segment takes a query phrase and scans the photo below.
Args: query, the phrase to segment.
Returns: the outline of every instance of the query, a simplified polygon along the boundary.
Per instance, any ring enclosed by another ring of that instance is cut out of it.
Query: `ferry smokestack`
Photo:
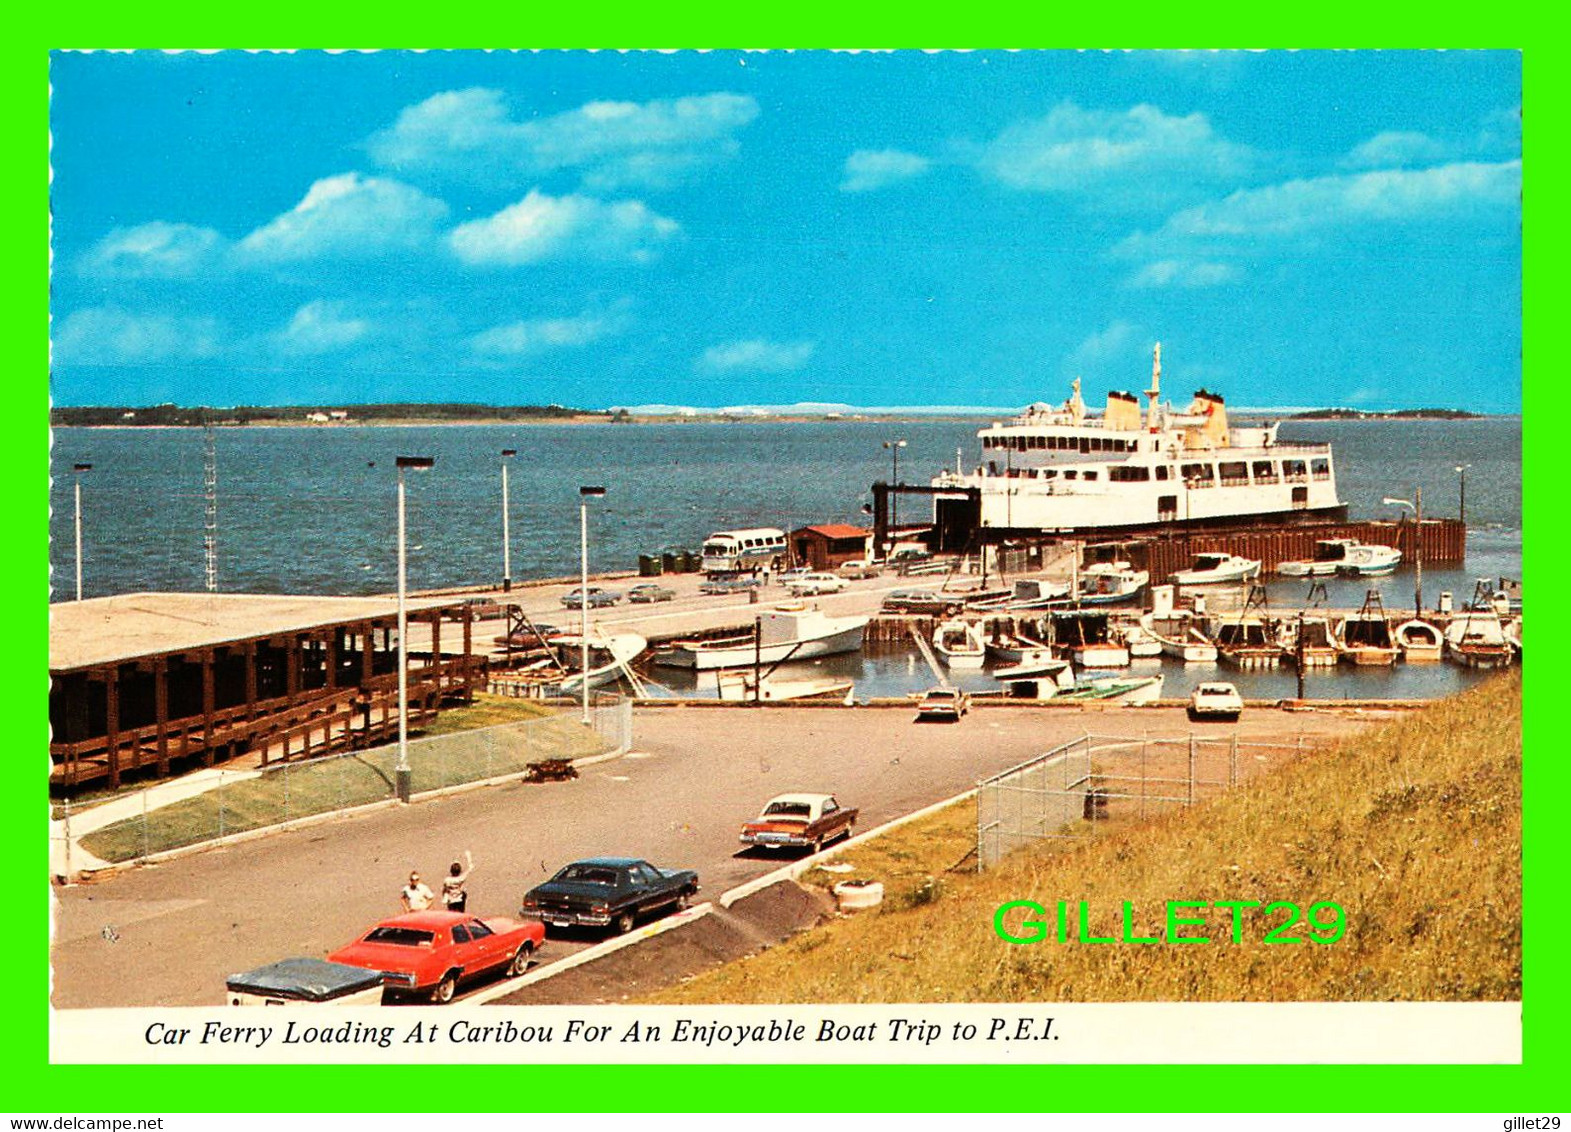
[[[1154,350],[1154,354],[1151,387],[1145,392],[1148,399],[1147,418],[1146,424],[1148,429],[1154,432],[1160,428],[1157,418],[1160,389],[1161,363],[1160,358],[1161,342],[1156,342]]]

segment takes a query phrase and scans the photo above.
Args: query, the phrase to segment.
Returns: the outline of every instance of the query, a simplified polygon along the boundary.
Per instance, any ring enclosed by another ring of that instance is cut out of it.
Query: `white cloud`
[[[919,155],[897,150],[857,150],[845,160],[843,179],[839,189],[844,192],[860,192],[878,189],[923,175],[931,168],[931,161]]]
[[[1219,262],[1170,259],[1149,263],[1138,271],[1127,281],[1129,286],[1137,288],[1150,288],[1173,287],[1196,288],[1220,285],[1236,279],[1240,273],[1234,265]]]
[[[653,212],[640,201],[627,200],[607,203],[577,194],[555,198],[533,189],[524,199],[487,218],[460,225],[448,236],[453,252],[468,264],[514,266],[558,258],[581,257],[645,261],[654,257],[656,248],[680,231],[676,222]]]
[[[83,262],[84,270],[91,274],[125,278],[169,278],[188,277],[211,270],[219,264],[227,242],[216,230],[180,223],[153,221],[138,226],[116,228],[90,249]]]
[[[59,363],[71,365],[110,364],[130,364],[211,358],[220,351],[220,329],[214,319],[161,314],[134,313],[114,305],[76,310],[61,320],[54,336],[54,354]]]
[[[298,205],[239,241],[239,251],[248,259],[272,263],[301,261],[319,258],[362,258],[419,249],[430,241],[437,225],[448,213],[446,204],[397,181],[350,172],[315,181]]]
[[[493,179],[505,175],[530,177],[566,169],[579,169],[586,185],[605,191],[630,186],[668,188],[688,180],[694,171],[737,152],[735,133],[758,117],[760,107],[752,97],[724,92],[645,102],[596,101],[556,115],[521,121],[513,119],[501,90],[475,88],[440,93],[402,111],[393,126],[374,135],[367,144],[374,160],[387,167],[461,177]]]
[[[1067,355],[1065,366],[1067,372],[1078,375],[1086,371],[1102,371],[1117,367],[1118,363],[1138,357],[1148,346],[1141,329],[1132,323],[1122,320],[1116,320],[1105,328],[1088,336]]]
[[[1432,164],[1446,157],[1446,147],[1424,133],[1411,131],[1387,131],[1376,135],[1355,147],[1341,163],[1344,168],[1370,169]]]
[[[696,369],[714,373],[741,371],[776,373],[799,370],[808,362],[816,346],[811,342],[779,343],[761,339],[753,339],[731,342],[711,347],[697,360]]]
[[[1221,200],[1181,211],[1168,219],[1155,233],[1137,233],[1125,240],[1117,251],[1125,255],[1170,255],[1174,249],[1231,245],[1240,240],[1289,237],[1315,230],[1364,223],[1397,222],[1463,214],[1472,210],[1514,207],[1520,198],[1520,161],[1497,163],[1456,163],[1423,170],[1388,170],[1296,180],[1272,186],[1238,191]]]
[[[527,357],[559,349],[580,347],[620,332],[626,321],[618,314],[586,312],[572,317],[522,320],[488,329],[472,337],[468,342],[473,353],[484,358],[501,360]]]
[[[287,326],[277,337],[278,346],[287,353],[301,355],[325,354],[340,350],[361,340],[370,332],[371,324],[366,319],[347,317],[340,304],[318,300],[306,304],[298,309]]]
[[[1146,103],[1122,112],[1083,109],[1067,100],[1041,118],[1013,122],[983,147],[977,159],[979,168],[1009,187],[1021,190],[1097,194],[1104,200],[1113,189],[1124,196],[1161,197],[1195,184],[1238,176],[1250,162],[1250,151],[1216,136],[1203,113],[1173,117]]]

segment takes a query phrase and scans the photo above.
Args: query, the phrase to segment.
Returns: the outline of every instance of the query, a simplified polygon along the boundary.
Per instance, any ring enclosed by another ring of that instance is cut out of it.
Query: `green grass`
[[[651,1001],[673,1003],[1120,1001],[1277,1001],[1518,1000],[1521,994],[1521,676],[1513,671],[1398,721],[1317,750],[1208,801],[1143,822],[1117,822],[1094,840],[1028,847],[980,875],[943,872],[967,846],[968,806],[959,806],[896,831],[887,847],[847,850],[858,877],[885,881],[886,901],[879,911],[843,918],[653,996]],[[994,911],[1010,900],[1089,902],[1095,935],[1115,935],[1121,901],[1131,901],[1135,935],[1161,935],[1166,901],[1334,901],[1346,911],[1347,934],[1335,944],[1266,945],[1257,919],[1234,944],[1225,912],[1195,932],[1210,938],[1204,945],[1007,943],[994,932]]]
[[[80,840],[84,848],[104,860],[117,862],[303,817],[393,798],[397,748],[391,745],[359,753],[289,764],[255,778],[243,779],[149,812],[90,833]],[[461,710],[473,721],[504,715],[513,723],[431,736],[409,744],[414,793],[525,771],[528,763],[553,758],[578,758],[602,752],[605,744],[572,713],[550,713],[547,709],[506,700]]]

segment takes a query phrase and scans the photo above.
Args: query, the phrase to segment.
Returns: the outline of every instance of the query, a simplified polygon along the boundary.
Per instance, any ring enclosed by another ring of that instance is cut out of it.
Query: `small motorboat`
[[[1378,589],[1368,589],[1364,603],[1357,614],[1344,619],[1336,626],[1335,639],[1343,658],[1357,665],[1393,665],[1400,651],[1392,633],[1390,621],[1385,613]]]
[[[1306,560],[1285,561],[1279,564],[1276,569],[1280,575],[1291,577],[1315,577],[1335,575],[1346,560],[1347,551],[1351,548],[1360,545],[1356,539],[1337,538],[1316,541],[1313,558]]]
[[[1075,663],[1084,667],[1103,668],[1126,667],[1130,662],[1130,652],[1116,636],[1108,614],[1100,611],[1059,611],[1052,614],[1052,639],[1057,648],[1073,658]]]
[[[1048,644],[1021,635],[999,632],[987,641],[985,648],[988,655],[1006,664],[1017,665],[1028,663],[1038,663],[1054,659],[1054,651]]]
[[[1260,572],[1261,562],[1231,554],[1216,552],[1205,552],[1194,555],[1190,568],[1172,573],[1170,579],[1173,583],[1182,586],[1196,586],[1245,582],[1254,579]]]
[[[1215,663],[1218,658],[1217,646],[1201,627],[1197,618],[1188,613],[1173,612],[1168,615],[1159,617],[1154,613],[1143,616],[1140,623],[1144,632],[1159,642],[1162,652],[1186,663]]]
[[[721,701],[736,702],[779,702],[805,699],[842,698],[853,689],[853,681],[828,678],[781,678],[766,676],[756,685],[752,673],[740,670],[722,670],[715,673]]]
[[[1116,627],[1115,632],[1118,639],[1127,649],[1131,658],[1145,658],[1162,656],[1164,651],[1163,642],[1137,622],[1129,622]]]
[[[1010,610],[1020,610],[1046,608],[1067,604],[1070,594],[1069,586],[1038,579],[1022,579],[1014,582],[1011,594],[1006,604]]]
[[[1241,669],[1271,668],[1280,662],[1282,654],[1281,648],[1267,623],[1261,617],[1249,616],[1218,624],[1215,629],[1216,647],[1221,660]]]
[[[1113,605],[1135,601],[1150,579],[1146,570],[1134,570],[1128,561],[1115,561],[1093,565],[1082,572],[1077,597],[1078,603],[1083,606]]]
[[[986,649],[978,626],[974,623],[958,619],[940,622],[935,629],[932,638],[933,649],[949,668],[981,668],[986,655]]]
[[[1143,677],[1127,677],[1119,675],[1097,675],[1082,672],[1072,689],[1061,690],[1055,698],[1060,700],[1113,702],[1130,705],[1140,705],[1152,703],[1160,698],[1164,682],[1163,675]]]
[[[1444,639],[1439,629],[1425,621],[1414,619],[1399,624],[1391,633],[1404,659],[1409,662],[1434,662],[1442,659]]]
[[[1469,667],[1503,667],[1511,664],[1512,646],[1505,632],[1505,626],[1498,614],[1492,612],[1467,611],[1456,616],[1444,632],[1446,656]]]
[[[1073,673],[1069,662],[1061,659],[1049,658],[1049,659],[995,668],[990,675],[1003,684],[1014,680],[1027,679],[1050,678],[1062,684],[1073,684]]]
[[[1285,620],[1279,628],[1278,640],[1286,663],[1296,665],[1301,662],[1307,668],[1332,668],[1338,664],[1341,656],[1330,622],[1326,617],[1317,615]]]

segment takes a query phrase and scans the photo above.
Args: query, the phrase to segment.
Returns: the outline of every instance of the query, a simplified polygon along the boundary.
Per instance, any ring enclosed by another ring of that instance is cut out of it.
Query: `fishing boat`
[[[1103,668],[1126,667],[1130,662],[1130,651],[1115,636],[1108,614],[1097,611],[1058,611],[1051,614],[1052,641],[1062,654],[1071,656],[1075,663],[1083,667]]]
[[[999,631],[985,642],[987,655],[1008,665],[1019,665],[1029,663],[1038,663],[1055,659],[1054,650],[1049,645],[1017,633],[1013,634]]]
[[[655,654],[655,663],[706,671],[723,668],[741,668],[789,660],[802,660],[855,651],[861,648],[866,626],[870,618],[866,616],[830,617],[818,609],[794,603],[776,607],[760,615],[754,633],[717,640],[680,641]]]
[[[1292,520],[1346,518],[1347,506],[1338,499],[1331,447],[1326,444],[1279,444],[1277,425],[1231,427],[1223,397],[1201,388],[1182,410],[1161,402],[1161,349],[1156,345],[1144,412],[1136,394],[1112,390],[1100,415],[1087,410],[1078,377],[1063,405],[1033,404],[1014,417],[979,430],[980,460],[973,472],[958,468],[934,478],[934,530],[986,529],[1006,537],[1072,532],[1102,536],[1134,531]]]
[[[1073,683],[1073,673],[1069,662],[1058,658],[1049,658],[1041,660],[994,668],[990,674],[1001,683],[1015,680],[1033,678],[1052,678],[1056,680],[1067,675],[1066,683]]]
[[[1152,633],[1148,631],[1138,622],[1125,622],[1115,627],[1115,635],[1128,651],[1131,658],[1141,658],[1160,657],[1164,652],[1163,642]]]
[[[1200,619],[1188,612],[1173,611],[1166,616],[1151,614],[1143,615],[1140,622],[1142,630],[1158,642],[1163,654],[1181,660],[1185,663],[1215,663],[1218,658],[1217,646],[1204,630]]]
[[[1357,576],[1368,577],[1389,575],[1394,573],[1402,557],[1401,552],[1395,548],[1378,544],[1356,543],[1346,550],[1344,561],[1338,566],[1338,573],[1345,576]]]
[[[1500,616],[1492,611],[1467,611],[1457,615],[1447,627],[1444,634],[1446,655],[1451,659],[1468,667],[1503,667],[1509,665],[1512,655],[1512,648]]]
[[[1306,560],[1285,561],[1278,564],[1276,571],[1281,575],[1291,577],[1309,576],[1314,577],[1335,575],[1345,560],[1348,549],[1359,544],[1355,539],[1335,538],[1316,541],[1313,558]]]
[[[1170,577],[1170,581],[1177,585],[1190,587],[1223,584],[1235,584],[1249,581],[1258,576],[1261,566],[1260,561],[1220,552],[1203,552],[1194,555],[1189,568],[1174,572]]]
[[[1359,612],[1342,620],[1336,627],[1335,640],[1344,660],[1359,665],[1389,665],[1394,663],[1400,651],[1391,631],[1390,622],[1384,611],[1378,590],[1367,590],[1365,601]]]
[[[986,649],[978,625],[958,618],[938,623],[932,636],[933,649],[949,668],[981,668],[986,656]]]
[[[586,680],[590,688],[600,687],[614,682],[626,673],[629,666],[648,646],[648,640],[639,634],[622,632],[607,634],[592,632],[589,637],[589,665],[586,676],[582,670],[583,636],[561,636],[552,639],[551,646],[562,668],[553,674],[544,674],[545,694],[572,695],[582,691]]]
[[[1295,665],[1301,663],[1308,668],[1333,668],[1339,663],[1341,656],[1329,619],[1323,615],[1284,619],[1279,627],[1278,640],[1285,662]]]
[[[1443,635],[1438,628],[1422,620],[1412,619],[1399,624],[1393,631],[1392,635],[1405,660],[1409,662],[1432,662],[1441,660],[1444,643]]]
[[[1219,658],[1224,662],[1244,670],[1273,667],[1281,660],[1281,649],[1268,623],[1259,616],[1242,616],[1235,620],[1223,622],[1215,626],[1214,637]]]
[[[1067,604],[1070,596],[1069,586],[1040,579],[1022,579],[1014,582],[1011,595],[1006,604],[1010,610],[1042,609]]]
[[[853,681],[828,678],[780,678],[767,675],[756,685],[751,673],[745,670],[721,670],[716,672],[719,699],[730,702],[777,702],[808,699],[842,698],[853,689]]]
[[[1093,565],[1081,573],[1077,602],[1083,606],[1093,606],[1121,604],[1135,601],[1149,581],[1149,572],[1135,569],[1126,560]]]

